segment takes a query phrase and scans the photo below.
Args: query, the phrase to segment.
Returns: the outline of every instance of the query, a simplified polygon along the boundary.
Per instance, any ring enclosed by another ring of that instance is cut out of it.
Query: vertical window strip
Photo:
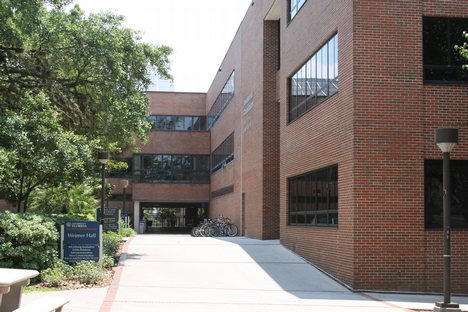
[[[289,78],[289,120],[290,122],[299,117],[324,100],[338,91],[338,59],[337,34],[336,34],[326,43],[300,67],[301,68]]]
[[[221,169],[234,159],[234,131],[213,151],[211,156],[212,160],[211,167],[211,172],[212,174]]]
[[[216,99],[208,114],[208,121],[207,130],[211,129],[220,117],[222,113],[228,105],[234,96],[235,87],[234,82],[234,70],[228,79],[225,84],[222,90]]]

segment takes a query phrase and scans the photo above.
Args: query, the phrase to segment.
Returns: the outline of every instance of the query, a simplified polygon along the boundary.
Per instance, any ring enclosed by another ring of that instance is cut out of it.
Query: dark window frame
[[[233,70],[224,85],[222,90],[218,95],[209,112],[207,115],[207,130],[211,129],[216,123],[235,95],[235,70]]]
[[[173,184],[210,184],[210,155],[190,154],[158,154],[144,153],[142,154],[135,154],[133,158],[133,181],[136,183]],[[183,166],[184,159],[189,160],[190,166],[190,170]],[[175,160],[180,160],[181,167],[178,169],[174,167]],[[198,167],[202,166],[205,161],[205,168],[200,168]],[[152,165],[146,166],[145,163],[148,164],[152,162]],[[195,164],[198,164],[197,168],[195,168]],[[140,166],[137,165],[138,162]]]
[[[338,33],[334,33],[331,37],[312,54],[287,80],[288,85],[288,96],[287,107],[288,105],[287,123],[290,124],[335,94],[339,92],[339,69],[338,60],[339,56],[338,37]],[[325,72],[322,59],[324,54],[326,55],[326,70]],[[317,66],[320,62],[323,66]],[[322,78],[324,74],[327,78]]]
[[[288,25],[300,11],[307,1],[308,0],[288,0],[287,3],[287,7]],[[296,6],[295,4],[293,8],[292,1],[296,1]],[[293,14],[293,10],[294,8],[294,12]],[[302,4],[299,3],[303,2],[302,3]]]
[[[443,162],[439,159],[424,159],[424,225],[426,230],[438,229],[442,229],[443,225]],[[468,160],[450,160],[451,174],[451,187],[452,191],[451,212],[451,228],[463,230],[468,230]]]
[[[338,165],[333,165],[288,178],[287,181],[287,226],[329,227],[339,227],[338,210]]]
[[[226,165],[234,160],[234,132],[232,132],[222,143],[218,145],[218,146],[211,154],[211,175],[218,171],[224,168]]]
[[[465,23],[467,28],[461,26],[460,30],[468,30],[468,18],[457,18],[428,16],[424,16],[422,29],[423,35],[423,80],[425,84],[468,84],[468,71],[461,66],[468,64],[468,60],[463,60],[454,49],[455,45],[464,41],[461,34],[455,37],[453,28],[459,27],[458,23]],[[444,37],[445,43],[438,40],[430,39],[439,36]],[[434,31],[437,27],[446,29],[439,34]],[[436,51],[441,52],[445,49],[444,53],[436,53]],[[432,43],[436,42],[435,47]],[[456,40],[461,40],[457,43]]]
[[[205,132],[209,131],[207,128],[207,117],[200,115],[161,115],[153,114],[148,117],[148,121],[152,124],[151,132],[160,131],[166,131],[189,132]],[[177,120],[183,120],[183,125],[182,129],[177,129]],[[191,120],[191,126],[187,127],[186,122],[189,117]],[[198,120],[201,121],[197,124],[196,124]],[[197,117],[197,121],[193,122]],[[167,123],[163,122],[165,119]]]

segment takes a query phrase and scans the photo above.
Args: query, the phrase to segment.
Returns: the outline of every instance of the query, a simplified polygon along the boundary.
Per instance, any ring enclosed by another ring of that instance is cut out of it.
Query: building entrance
[[[207,217],[207,203],[142,203],[141,210],[140,212],[145,223],[145,233],[189,233],[193,227],[198,225],[200,221]]]

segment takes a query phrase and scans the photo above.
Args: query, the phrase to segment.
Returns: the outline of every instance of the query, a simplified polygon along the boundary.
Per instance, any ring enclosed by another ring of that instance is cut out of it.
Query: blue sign
[[[63,245],[63,260],[69,263],[75,263],[81,261],[99,261],[100,257],[100,252],[99,245],[78,245],[73,244],[69,245]]]
[[[93,221],[68,221],[62,227],[62,259],[69,263],[73,263],[81,261],[99,261],[101,252],[100,253],[101,243],[100,226],[99,222]]]
[[[73,221],[69,222],[66,222],[64,228],[64,236],[63,238],[64,244],[94,244],[98,245],[100,237],[99,236],[99,223],[95,221]]]

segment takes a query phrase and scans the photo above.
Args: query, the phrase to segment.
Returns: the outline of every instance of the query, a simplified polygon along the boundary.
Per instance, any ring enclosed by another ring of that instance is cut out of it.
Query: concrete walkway
[[[278,241],[261,241],[239,237],[235,238],[195,238],[184,235],[138,235],[128,242],[121,263],[114,276],[114,281],[104,296],[101,288],[93,294],[93,290],[76,291],[77,297],[70,293],[71,302],[65,306],[64,311],[86,311],[115,312],[126,311],[191,312],[232,311],[253,312],[346,311],[376,311],[380,312],[422,310],[431,311],[436,301],[441,300],[441,296],[426,296],[360,293],[353,293],[319,271],[302,259],[280,245]],[[101,304],[93,308],[88,304],[84,306],[84,291],[90,291],[87,296],[94,296]],[[462,304],[462,309],[468,311],[468,297],[454,297],[454,301]],[[32,296],[26,293],[25,299]]]

